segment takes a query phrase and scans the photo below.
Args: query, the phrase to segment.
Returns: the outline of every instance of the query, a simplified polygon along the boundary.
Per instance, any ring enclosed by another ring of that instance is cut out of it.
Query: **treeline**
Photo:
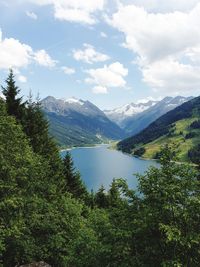
[[[145,129],[139,133],[122,141],[118,143],[118,148],[123,151],[129,153],[140,144],[146,144],[155,140],[160,137],[164,135],[170,134],[173,129],[174,123],[182,119],[185,119],[190,118],[194,116],[196,117],[200,117],[200,97],[197,97],[185,103],[171,111],[170,111],[159,118],[154,122],[152,123]],[[194,127],[198,127],[198,123],[193,126]]]
[[[103,186],[95,193],[87,191],[78,172],[74,168],[69,152],[63,160],[59,157],[59,152],[53,140],[48,134],[48,124],[41,111],[39,103],[31,100],[24,102],[19,96],[19,90],[15,84],[14,77],[11,70],[3,92],[6,100],[0,100],[0,266],[5,267],[13,267],[25,263],[43,260],[56,267],[66,267],[73,266],[77,267],[110,266],[124,267],[129,266],[153,266],[198,266],[200,257],[200,226],[199,222],[200,214],[200,200],[198,172],[188,165],[177,165],[171,161],[173,157],[173,151],[167,147],[163,150],[160,158],[161,168],[152,167],[142,176],[138,176],[139,184],[137,193],[129,189],[124,179],[114,179],[107,193]]]

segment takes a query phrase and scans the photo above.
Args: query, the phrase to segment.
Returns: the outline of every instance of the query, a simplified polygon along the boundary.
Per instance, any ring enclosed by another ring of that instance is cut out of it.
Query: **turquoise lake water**
[[[106,144],[101,146],[94,147],[88,148],[75,148],[70,150],[76,169],[80,171],[82,179],[89,190],[94,189],[92,190],[97,191],[101,185],[105,185],[104,186],[107,190],[113,179],[114,178],[122,178],[126,179],[130,188],[136,189],[137,183],[136,173],[142,174],[151,166],[158,166],[158,162],[151,160],[144,160],[130,156],[119,151],[113,150],[108,149]],[[62,151],[61,154],[63,157],[66,153],[66,151]]]

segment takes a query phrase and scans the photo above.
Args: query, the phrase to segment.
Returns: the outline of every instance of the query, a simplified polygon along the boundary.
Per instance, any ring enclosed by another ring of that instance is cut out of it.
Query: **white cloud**
[[[85,81],[88,83],[96,85],[95,86],[92,91],[104,91],[104,93],[109,89],[107,88],[118,87],[125,87],[126,83],[125,79],[124,79],[128,74],[128,69],[125,68],[121,63],[117,62],[116,62],[109,65],[104,65],[104,67],[102,68],[92,69],[86,70],[89,75],[89,76]]]
[[[56,61],[51,58],[47,53],[45,50],[40,50],[34,53],[34,59],[38,64],[46,67],[50,67],[50,68],[55,66],[56,65]]]
[[[154,12],[158,12],[167,13],[177,11],[186,11],[190,10],[196,6],[199,2],[199,0],[156,0],[121,0],[120,3],[123,4],[133,4],[137,6],[142,7],[149,11]]]
[[[73,68],[71,68],[64,66],[61,68],[65,74],[70,75],[74,74],[75,73],[75,69]]]
[[[38,0],[28,0],[31,2],[40,5],[53,5],[54,9],[54,15],[56,19],[82,23],[89,24],[91,25],[96,23],[97,21],[95,15],[98,11],[102,11],[106,0],[85,0],[87,1],[79,0],[46,0],[42,1]]]
[[[28,82],[27,81],[27,77],[23,76],[24,75],[19,75],[18,78],[19,82],[24,83]]]
[[[187,93],[191,95],[193,91],[200,91],[200,66],[193,66],[189,64],[182,64],[177,61],[171,60],[167,60],[169,61],[163,60],[165,61],[160,61],[150,65],[144,68],[143,71],[144,81],[152,87],[156,91],[165,91],[171,94],[178,94],[183,93],[187,94]]]
[[[140,69],[143,75],[143,80],[150,86],[155,89],[164,91],[167,93],[182,93],[188,90],[191,92],[200,89],[200,76],[198,73],[200,69],[198,65],[200,57],[200,4],[198,0],[198,4],[194,8],[187,12],[179,11],[168,13],[153,13],[147,12],[144,8],[133,5],[119,5],[119,10],[114,14],[112,16],[108,23],[120,31],[124,33],[125,39],[124,47],[132,50],[137,59],[135,62]],[[158,5],[158,1],[155,1]]]
[[[158,13],[156,14],[146,12],[143,8],[140,8],[133,5],[127,6],[122,6],[112,17],[110,24],[125,34],[125,46],[134,52],[138,54],[140,60],[150,62],[154,61],[183,52],[190,47],[198,45],[200,41],[200,22],[199,18],[200,14],[200,4],[189,13],[178,12],[163,14]]]
[[[52,0],[28,0],[30,2],[41,6],[48,5],[52,4],[54,1]],[[23,0],[25,1],[23,2],[27,2],[27,0]]]
[[[44,66],[49,67],[55,66],[56,62],[55,60],[51,59],[51,58],[47,53],[45,50],[41,50],[34,52],[32,48],[28,45],[20,42],[19,40],[12,38],[7,38],[3,39],[1,28],[0,31],[0,69],[6,69],[13,68],[17,70],[19,68],[28,66],[30,64],[35,61],[40,65]]]
[[[13,38],[7,38],[3,39],[2,36],[2,32],[0,29],[0,69],[7,69],[11,67],[14,68],[18,68],[27,66],[30,62],[31,60],[32,48],[26,44],[20,43],[20,41]]]
[[[84,49],[80,50],[73,50],[73,56],[75,60],[80,61],[82,61],[91,64],[95,62],[102,62],[107,61],[110,57],[108,55],[97,52],[93,46],[89,44],[84,44]]]
[[[35,20],[37,20],[38,16],[37,18],[37,14],[33,13],[35,12],[26,11],[26,15],[32,19]]]
[[[105,32],[101,32],[100,35],[102,38],[107,38],[107,34]]]
[[[92,93],[99,94],[107,94],[108,92],[107,88],[103,86],[94,86],[92,90],[94,92]]]

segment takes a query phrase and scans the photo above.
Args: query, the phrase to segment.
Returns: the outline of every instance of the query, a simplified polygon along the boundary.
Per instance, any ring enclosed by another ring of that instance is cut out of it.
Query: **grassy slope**
[[[192,122],[196,120],[196,118],[188,118],[190,119],[185,119],[177,121],[175,124],[174,129],[174,133],[170,136],[165,135],[143,146],[138,146],[139,149],[139,147],[143,147],[147,150],[146,151],[143,156],[145,158],[154,158],[156,153],[160,151],[161,147],[162,146],[167,143],[168,144],[174,144],[178,146],[177,152],[177,156],[178,160],[183,161],[188,161],[187,153],[189,149],[190,149],[196,145],[200,142],[200,130],[198,129],[194,130],[193,128],[192,132],[196,132],[197,134],[198,135],[193,138],[187,139],[185,139],[185,135],[190,132],[189,126]]]

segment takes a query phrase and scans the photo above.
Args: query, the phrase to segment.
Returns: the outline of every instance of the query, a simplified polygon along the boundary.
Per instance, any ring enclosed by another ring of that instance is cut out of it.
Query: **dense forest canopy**
[[[87,192],[79,174],[74,168],[70,154],[67,154],[64,160],[60,158],[58,149],[53,140],[48,134],[48,123],[44,118],[38,102],[30,99],[26,103],[19,96],[20,90],[16,87],[13,73],[11,71],[3,89],[5,100],[0,99],[0,242],[0,267],[12,267],[25,263],[43,260],[56,267],[81,266],[122,266],[146,266],[150,267],[161,266],[198,266],[200,257],[200,213],[199,170],[186,164],[176,164],[173,159],[174,154],[170,147],[164,147],[160,157],[161,168],[152,167],[142,176],[138,176],[139,184],[137,192],[130,190],[125,180],[121,179],[114,179],[107,193],[103,186],[96,192]],[[197,127],[198,123],[191,126]]]

